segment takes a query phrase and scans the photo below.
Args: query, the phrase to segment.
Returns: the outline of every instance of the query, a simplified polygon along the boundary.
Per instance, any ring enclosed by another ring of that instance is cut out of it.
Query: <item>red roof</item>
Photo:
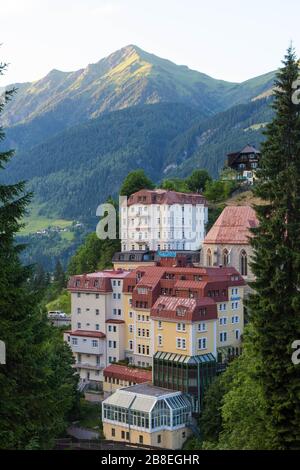
[[[129,273],[129,271],[125,271],[121,269],[119,270],[106,270],[87,274],[79,275],[75,275],[70,278],[68,284],[68,290],[78,292],[76,291],[96,292],[107,293],[112,292],[112,287],[111,283],[112,279],[124,279]]]
[[[195,205],[200,204],[207,205],[207,201],[203,195],[196,193],[181,193],[179,192],[161,189],[151,190],[143,189],[131,195],[128,199],[128,206],[135,204],[151,205],[152,204],[165,204],[169,205],[176,204],[190,204]]]
[[[116,364],[112,364],[104,369],[103,373],[105,378],[106,377],[116,378],[120,380],[125,380],[129,382],[139,383],[150,382],[152,381],[152,372],[150,371],[140,369],[136,368],[132,368]]]
[[[104,333],[96,331],[81,330],[77,330],[73,331],[68,331],[64,332],[71,335],[70,336],[89,337],[98,338],[102,339],[106,337],[106,336]]]
[[[218,318],[217,309],[217,304],[212,298],[204,297],[199,299],[175,297],[164,296],[160,296],[155,303],[151,311],[151,318],[168,319],[179,321],[202,321],[216,319]],[[177,313],[178,309],[183,310],[179,316]]]
[[[205,237],[204,244],[249,244],[249,239],[252,235],[249,229],[258,226],[258,220],[255,212],[253,208],[249,206],[227,206],[223,211],[211,229]]]

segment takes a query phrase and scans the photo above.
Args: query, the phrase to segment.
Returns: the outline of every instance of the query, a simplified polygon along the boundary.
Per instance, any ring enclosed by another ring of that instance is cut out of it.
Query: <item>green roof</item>
[[[200,355],[189,356],[164,352],[156,352],[154,355],[154,359],[157,359],[166,361],[179,362],[189,364],[198,364],[212,362],[216,362],[216,360],[215,356],[211,353]]]

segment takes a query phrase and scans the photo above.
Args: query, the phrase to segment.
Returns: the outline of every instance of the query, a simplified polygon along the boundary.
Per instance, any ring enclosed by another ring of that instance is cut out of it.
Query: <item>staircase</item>
[[[78,384],[78,391],[82,393],[82,392],[86,391],[85,390],[89,385],[89,381],[85,379],[81,379]]]

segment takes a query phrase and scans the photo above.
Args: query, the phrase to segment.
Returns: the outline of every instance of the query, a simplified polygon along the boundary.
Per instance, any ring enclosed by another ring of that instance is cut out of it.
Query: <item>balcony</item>
[[[82,362],[76,362],[74,366],[76,368],[92,370],[99,370],[99,371],[104,369],[105,368],[105,364],[93,364]]]

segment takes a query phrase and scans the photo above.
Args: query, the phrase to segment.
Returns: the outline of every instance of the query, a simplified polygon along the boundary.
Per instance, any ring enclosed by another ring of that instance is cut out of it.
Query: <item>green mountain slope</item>
[[[272,98],[268,98],[258,99],[249,103],[235,106],[224,112],[218,114],[208,119],[200,120],[180,135],[175,138],[169,145],[166,153],[164,177],[177,176],[186,176],[192,172],[194,168],[207,168],[214,177],[218,176],[219,172],[223,167],[228,153],[239,150],[248,143],[259,146],[263,139],[262,132],[265,126],[271,119],[273,111],[270,105]]]
[[[139,106],[106,114],[99,118],[90,120],[83,124],[73,127],[30,149],[18,152],[9,165],[5,173],[7,181],[25,179],[29,181],[29,188],[35,190],[36,202],[46,205],[44,211],[45,215],[62,215],[68,219],[80,218],[84,219],[94,216],[99,203],[104,201],[110,194],[117,194],[121,182],[130,170],[142,167],[156,181],[164,168],[164,158],[167,146],[176,136],[186,130],[197,120],[202,117],[202,113],[195,109],[179,104],[166,104]]]
[[[139,106],[106,114],[69,129],[30,149],[19,152],[11,162],[6,173],[9,182],[19,179],[27,179],[36,196],[36,202],[44,205],[43,213],[71,219],[79,218],[85,220],[89,220],[94,217],[98,204],[102,202],[110,195],[117,195],[120,184],[129,171],[142,167],[155,182],[159,182],[162,178],[172,176],[185,176],[196,168],[207,168],[213,176],[217,176],[219,170],[223,167],[227,153],[238,149],[249,142],[258,145],[262,139],[262,127],[270,118],[272,112],[268,105],[269,99],[262,99],[243,105],[239,105],[208,119],[203,119],[201,112],[181,104],[162,104]]]
[[[93,117],[97,117],[104,112],[121,109],[140,104],[150,104],[162,102],[179,102],[199,107],[208,115],[220,108],[224,91],[230,89],[233,85],[219,80],[215,80],[204,74],[191,70],[185,66],[179,66],[169,61],[143,51],[136,46],[129,45],[94,64],[89,65],[84,69],[73,72],[62,72],[54,69],[44,78],[33,83],[17,84],[18,92],[13,101],[8,105],[3,114],[4,125],[9,126],[30,121],[39,116],[50,114],[55,120],[59,120],[62,126],[69,126]]]

